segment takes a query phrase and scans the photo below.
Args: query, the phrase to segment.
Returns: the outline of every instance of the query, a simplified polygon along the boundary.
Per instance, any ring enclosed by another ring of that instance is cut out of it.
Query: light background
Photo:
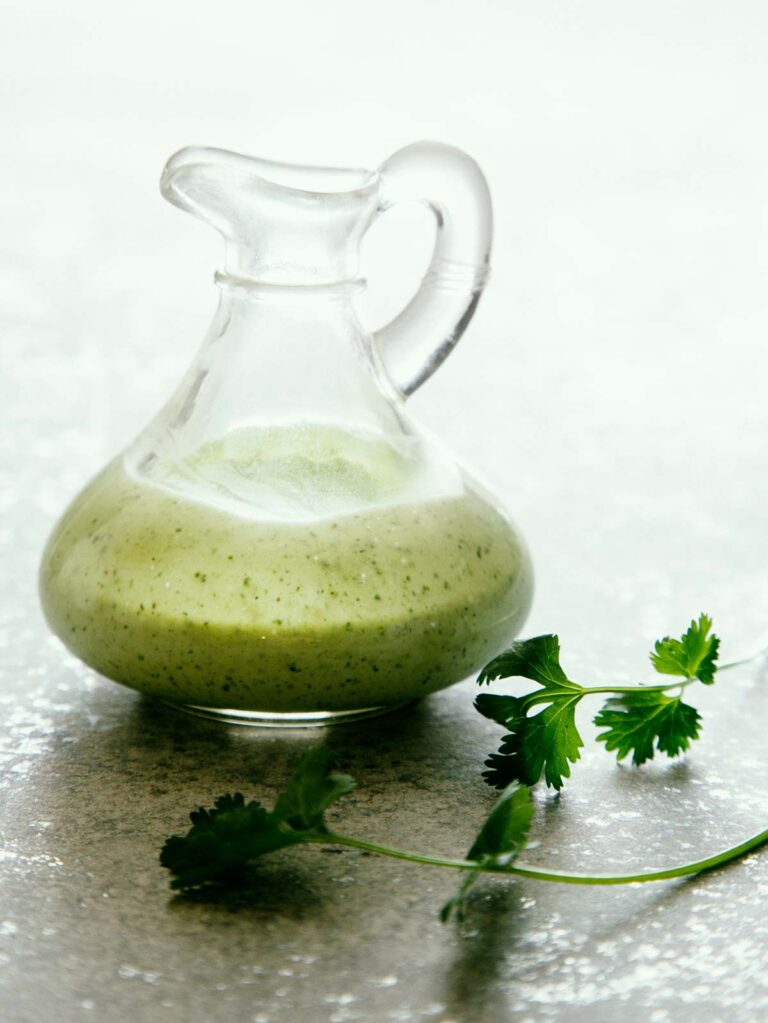
[[[765,517],[767,246],[765,186],[768,13],[760,3],[471,2],[311,3],[7,3],[0,12],[0,271],[5,444],[26,451],[2,497],[39,544],[56,513],[88,474],[131,438],[168,394],[202,338],[216,299],[210,277],[221,255],[218,237],[161,201],[156,182],[167,155],[185,144],[215,145],[287,161],[373,167],[409,140],[432,137],[464,147],[481,163],[491,184],[497,214],[493,280],[464,342],[412,403],[412,411],[488,479],[510,507],[532,543],[540,587],[530,628],[559,628],[578,661],[601,644],[613,671],[636,671],[647,642],[704,607],[715,615],[733,654],[759,647],[768,629],[768,543],[753,523]],[[428,218],[400,212],[376,225],[366,246],[367,314],[374,325],[391,315],[414,288],[429,254]]]

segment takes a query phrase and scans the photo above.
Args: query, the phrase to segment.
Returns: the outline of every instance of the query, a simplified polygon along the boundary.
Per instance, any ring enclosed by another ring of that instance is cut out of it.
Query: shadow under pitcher
[[[75,655],[116,682],[204,715],[270,726],[339,721],[380,712],[452,684],[477,670],[521,629],[532,599],[532,570],[524,541],[497,502],[405,414],[405,400],[437,369],[456,343],[473,315],[486,279],[491,236],[491,207],[487,184],[476,163],[458,149],[435,143],[417,143],[398,151],[376,172],[291,166],[208,148],[186,148],[170,159],[161,178],[163,196],[218,229],[227,243],[224,269],[216,274],[221,299],[207,338],[177,392],[147,428],[76,497],[56,526],[43,555],[39,587],[50,627]],[[386,208],[406,200],[427,203],[437,222],[434,256],[420,289],[399,316],[375,335],[363,328],[356,310],[359,244],[368,227]]]

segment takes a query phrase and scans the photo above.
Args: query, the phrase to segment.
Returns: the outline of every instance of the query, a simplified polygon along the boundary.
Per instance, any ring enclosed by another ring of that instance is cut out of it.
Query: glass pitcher
[[[454,683],[477,670],[518,632],[532,598],[532,571],[523,539],[495,501],[405,415],[403,402],[435,371],[456,344],[474,313],[487,276],[492,212],[487,184],[476,163],[456,148],[421,142],[396,152],[377,172],[290,166],[209,148],[186,148],[169,159],[160,182],[164,197],[218,229],[227,243],[224,269],[216,274],[221,299],[206,341],[178,391],[144,432],[76,497],[52,532],[41,565],[41,601],[50,626],[72,652],[109,679],[205,716],[254,723],[293,725],[346,720],[392,708]],[[365,283],[357,275],[361,237],[380,213],[402,200],[427,203],[438,222],[433,260],[418,293],[394,321],[374,335],[362,327],[354,303]]]

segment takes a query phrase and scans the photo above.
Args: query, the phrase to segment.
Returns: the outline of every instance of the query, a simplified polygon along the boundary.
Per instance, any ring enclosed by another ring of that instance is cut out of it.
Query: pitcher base
[[[163,700],[163,703],[172,708],[194,716],[223,723],[260,728],[277,729],[295,729],[321,727],[355,722],[393,712],[407,705],[411,701],[390,705],[338,711],[296,712],[268,712],[200,706]]]

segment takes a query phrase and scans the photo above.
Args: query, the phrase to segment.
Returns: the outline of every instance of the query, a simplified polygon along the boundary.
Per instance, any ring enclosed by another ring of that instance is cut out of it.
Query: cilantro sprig
[[[519,876],[544,881],[583,885],[609,885],[666,880],[702,872],[736,859],[768,841],[768,829],[735,846],[725,849],[707,858],[679,866],[633,874],[584,874],[548,869],[521,863],[518,857],[526,845],[534,811],[531,788],[514,781],[506,787],[494,804],[463,860],[416,853],[331,831],[325,819],[326,810],[356,787],[353,777],[333,771],[333,756],[325,746],[308,751],[270,811],[257,801],[246,802],[242,794],[219,796],[211,810],[200,809],[190,814],[192,825],[186,835],[170,837],[163,847],[159,862],[172,873],[171,888],[186,891],[212,885],[225,886],[242,883],[248,868],[258,865],[264,856],[291,846],[322,844],[347,847],[428,866],[456,870],[466,874],[455,895],[445,904],[440,914],[443,921],[463,914],[469,889],[482,874]]]
[[[520,677],[533,681],[540,687],[520,697],[483,693],[475,699],[477,711],[508,729],[499,750],[486,759],[484,777],[493,787],[502,788],[515,780],[532,786],[543,776],[547,785],[559,790],[569,776],[584,744],[576,724],[576,708],[584,697],[597,694],[611,694],[593,720],[603,730],[596,736],[619,760],[631,755],[633,764],[640,765],[654,757],[656,750],[673,758],[686,750],[699,735],[702,720],[697,710],[682,700],[681,691],[697,681],[710,686],[715,680],[720,640],[711,632],[712,620],[702,613],[679,639],[668,636],[656,642],[649,658],[658,674],[672,676],[675,680],[652,686],[584,686],[569,679],[560,664],[560,645],[557,635],[545,635],[518,642],[492,660],[479,675],[479,685],[501,678]]]

